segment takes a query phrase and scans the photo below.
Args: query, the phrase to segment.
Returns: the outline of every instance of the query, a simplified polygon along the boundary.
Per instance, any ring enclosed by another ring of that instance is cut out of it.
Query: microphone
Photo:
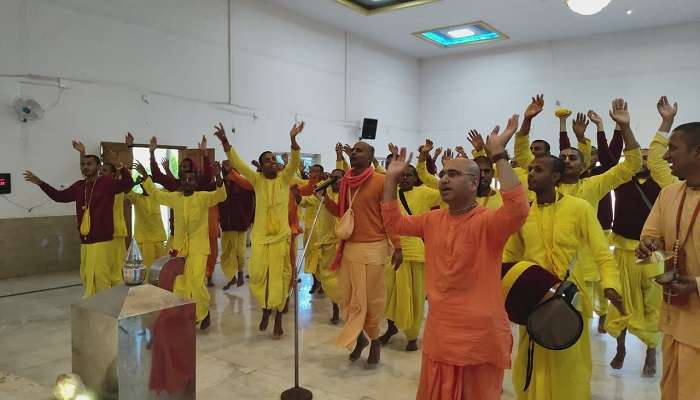
[[[321,192],[323,191],[337,181],[337,176],[331,176],[330,178],[324,181],[318,185],[314,191],[317,192]]]

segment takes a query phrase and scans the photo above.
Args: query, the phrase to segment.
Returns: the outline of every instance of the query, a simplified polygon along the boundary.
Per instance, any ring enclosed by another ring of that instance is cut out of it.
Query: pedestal
[[[103,399],[195,399],[195,305],[191,300],[181,299],[170,292],[148,284],[137,286],[117,286],[75,303],[71,306],[72,351],[72,371],[82,377],[86,387]]]

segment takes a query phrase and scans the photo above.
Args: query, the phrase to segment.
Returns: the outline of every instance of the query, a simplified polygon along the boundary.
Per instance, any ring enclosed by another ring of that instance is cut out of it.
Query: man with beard
[[[660,171],[651,162],[651,148],[649,164],[651,175],[663,187],[643,228],[637,254],[638,259],[647,259],[654,251],[665,250],[673,255],[669,261],[676,272],[673,279],[663,284],[663,296],[669,300],[661,306],[660,329],[664,333],[662,345],[663,375],[661,382],[661,395],[663,400],[697,399],[700,392],[700,326],[700,226],[697,222],[700,209],[700,122],[686,123],[675,128],[667,142],[665,135],[671,126],[677,110],[677,104],[671,107],[664,96],[657,106],[663,118],[662,126],[651,146],[659,149],[664,141],[669,143],[663,159],[670,164],[670,174],[661,173],[664,178],[677,181],[666,186],[656,179]]]
[[[659,310],[662,300],[661,287],[646,273],[663,267],[656,263],[649,265],[639,265],[636,261],[635,250],[639,245],[639,240],[643,226],[661,190],[660,184],[653,178],[647,163],[650,151],[643,149],[643,168],[630,181],[615,189],[615,216],[612,229],[611,244],[615,246],[614,255],[620,267],[623,295],[627,309],[630,314],[628,319],[607,323],[607,330],[611,335],[617,337],[617,352],[610,364],[613,369],[621,369],[626,356],[625,339],[627,330],[647,345],[646,357],[642,372],[643,376],[648,377],[654,376],[656,372],[656,348],[660,340],[659,327]],[[662,122],[658,132],[668,134],[675,118],[676,108],[671,106],[666,98],[662,97],[657,104],[657,108],[662,118]],[[613,318],[617,316],[617,311],[611,308],[609,315]],[[669,170],[666,162],[662,160],[661,169]],[[665,172],[655,168],[662,176]]]

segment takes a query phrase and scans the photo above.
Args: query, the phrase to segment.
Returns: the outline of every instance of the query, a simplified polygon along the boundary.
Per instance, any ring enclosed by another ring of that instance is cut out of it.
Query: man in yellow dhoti
[[[559,157],[564,161],[565,169],[557,191],[561,193],[571,195],[586,200],[597,211],[599,201],[610,191],[627,182],[641,169],[642,163],[640,147],[636,140],[632,131],[629,127],[629,114],[627,110],[627,104],[621,99],[616,99],[613,107],[618,107],[620,116],[615,118],[623,118],[622,122],[616,121],[621,126],[625,147],[624,152],[625,158],[624,162],[613,167],[599,175],[584,178],[580,177],[588,168],[591,151],[591,141],[585,137],[585,131],[589,123],[583,114],[579,114],[573,124],[573,129],[579,143],[578,148],[569,148],[561,150]],[[597,313],[601,316],[601,327],[604,326],[607,309],[607,301],[604,296],[600,282],[601,278],[599,274],[590,250],[584,244],[576,262],[577,267],[574,271],[585,284],[578,289],[586,292],[592,300]],[[528,131],[521,130],[516,137],[515,153],[521,164],[527,164],[532,157],[528,144]]]
[[[386,266],[386,314],[388,321],[388,329],[380,338],[382,345],[388,344],[392,336],[398,333],[399,329],[403,331],[408,341],[405,351],[414,351],[418,349],[417,341],[424,316],[425,290],[424,272],[425,256],[424,242],[418,237],[400,237],[403,253],[403,261],[397,268],[389,261]],[[409,164],[399,180],[398,196],[402,204],[400,208],[402,215],[422,215],[439,206],[441,200],[439,192],[424,185],[415,186],[418,179],[417,170]]]
[[[224,188],[220,170],[216,170],[216,191],[195,191],[198,181],[196,171],[182,171],[179,181],[181,190],[177,192],[170,192],[157,188],[141,164],[136,164],[135,168],[145,179],[142,183],[147,193],[157,202],[173,209],[175,216],[175,225],[172,248],[180,256],[185,257],[184,273],[176,279],[173,290],[176,295],[194,300],[196,304],[196,321],[202,329],[206,329],[210,324],[209,304],[210,296],[206,286],[206,265],[210,249],[209,236],[209,209],[226,199],[226,192]]]
[[[126,199],[132,203],[135,211],[134,234],[134,238],[138,245],[142,255],[144,264],[149,270],[154,260],[166,255],[164,242],[168,239],[163,224],[160,204],[153,197],[148,195],[147,191],[142,187],[142,193],[137,193],[133,191],[126,194]]]
[[[584,200],[556,192],[556,185],[565,171],[562,160],[552,156],[540,156],[530,163],[528,181],[529,187],[536,195],[536,201],[532,204],[529,216],[521,230],[510,238],[504,254],[504,262],[516,262],[529,259],[547,269],[561,279],[569,279],[580,288],[585,284],[575,270],[569,274],[582,244],[588,245],[600,270],[601,277],[606,296],[619,307],[623,307],[620,292],[619,273],[608,247],[607,240],[591,206]],[[513,369],[513,383],[518,400],[590,400],[590,386],[592,367],[588,321],[592,313],[590,298],[582,291],[584,301],[580,308],[584,322],[582,335],[572,347],[561,351],[548,350],[534,343],[534,353],[528,354],[530,339],[525,327],[520,328],[518,351]],[[532,365],[529,387],[524,390],[528,375]]]
[[[697,222],[700,209],[700,121],[677,126],[668,140],[668,148],[663,157],[670,165],[672,176],[684,180],[664,186],[644,226],[636,257],[646,260],[655,250],[664,250],[674,255],[669,262],[676,272],[674,279],[663,285],[664,297],[669,296],[661,308],[660,328],[664,335],[662,346],[663,374],[661,382],[661,400],[683,400],[700,398],[700,328],[700,226]],[[657,147],[666,139],[661,131],[654,140]],[[671,114],[675,115],[675,104]]]
[[[339,241],[335,235],[335,229],[338,219],[324,206],[319,212],[314,231],[310,238],[305,258],[305,266],[314,271],[319,281],[320,289],[331,299],[333,310],[330,322],[335,325],[339,323],[339,308],[338,303],[339,299],[337,287],[337,272],[331,269],[331,265],[336,252],[337,245]],[[311,215],[311,222],[305,222],[305,233],[311,231],[313,224],[313,220],[321,203],[320,199],[315,195],[302,197],[299,207],[304,208],[307,216]],[[327,198],[337,203],[340,184],[344,175],[344,170],[336,169],[330,174],[334,180],[330,191],[326,190],[324,194]]]
[[[228,141],[222,124],[216,127],[215,135],[220,139],[231,166],[251,183],[255,191],[255,214],[251,240],[252,252],[249,262],[250,288],[251,292],[263,311],[259,329],[264,332],[267,328],[272,310],[276,310],[273,334],[280,337],[283,333],[282,324],[282,316],[288,296],[292,272],[290,262],[290,254],[291,232],[288,219],[290,192],[290,183],[300,164],[300,148],[296,139],[303,130],[304,122],[294,125],[290,132],[291,148],[291,158],[289,164],[280,172],[275,155],[269,151],[263,152],[259,158],[260,172],[252,169],[241,158]]]

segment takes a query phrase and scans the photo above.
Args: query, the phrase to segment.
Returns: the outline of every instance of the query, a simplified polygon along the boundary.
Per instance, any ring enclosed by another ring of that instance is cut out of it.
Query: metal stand
[[[296,273],[293,280],[294,304],[294,372],[294,387],[286,390],[281,394],[281,400],[310,400],[314,397],[311,391],[299,386],[299,324],[298,287],[300,269],[304,262],[306,254],[322,208],[325,202],[326,197],[325,195],[321,198],[309,235],[309,240],[305,243],[302,255],[296,267]]]

